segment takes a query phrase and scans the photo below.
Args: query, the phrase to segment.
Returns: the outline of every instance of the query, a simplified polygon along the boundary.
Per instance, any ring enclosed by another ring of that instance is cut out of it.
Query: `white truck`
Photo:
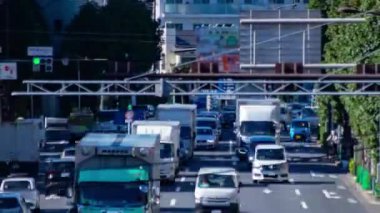
[[[197,107],[196,105],[188,104],[161,104],[157,106],[156,115],[157,120],[166,121],[179,121],[181,126],[180,137],[181,158],[181,162],[187,161],[193,157],[194,148],[196,132],[196,127]]]
[[[0,133],[1,137],[0,144],[1,145],[0,154],[0,176],[15,172],[20,173],[27,173],[35,178],[38,174],[39,168],[39,151],[40,145],[44,143],[45,137],[45,131],[42,119],[28,119],[24,120],[18,120],[14,122],[5,122],[0,125]]]
[[[276,99],[241,99],[237,100],[235,130],[238,146],[237,153],[240,159],[240,160],[249,159],[249,155],[253,153],[256,145],[259,144],[280,144],[280,138],[281,126],[280,122],[281,118],[280,111],[280,100]]]
[[[167,180],[174,184],[175,178],[179,171],[179,166],[180,132],[180,123],[177,121],[134,121],[132,124],[132,134],[155,134],[160,135],[160,176],[162,180]]]

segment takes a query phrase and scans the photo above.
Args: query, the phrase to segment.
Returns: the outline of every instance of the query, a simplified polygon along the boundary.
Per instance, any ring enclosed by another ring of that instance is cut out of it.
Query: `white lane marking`
[[[290,183],[294,184],[294,180],[295,179],[291,178],[289,180]]]
[[[270,189],[266,188],[262,191],[266,194],[270,194],[272,191]]]
[[[172,198],[174,199],[171,199],[170,204],[170,206],[175,206],[176,202],[176,199]]]
[[[358,203],[355,199],[351,198],[349,198],[346,200],[350,203],[354,204]]]
[[[308,207],[306,203],[307,202],[301,201],[301,205],[303,209],[308,209]]]
[[[338,185],[337,188],[341,190],[346,190],[346,187],[342,185]]]
[[[322,178],[326,176],[322,174],[317,174],[312,171],[310,171],[310,175],[313,177],[317,177]]]
[[[341,197],[336,194],[338,193],[334,192],[328,192],[328,191],[324,189],[325,190],[322,190],[323,193],[327,199],[340,199]]]
[[[329,177],[335,179],[339,178],[336,176],[338,175],[334,175],[330,174]]]
[[[295,189],[295,193],[298,197],[299,195],[300,197],[301,193],[299,189]]]
[[[179,192],[181,189],[181,187],[177,186],[175,190],[177,192]]]
[[[183,182],[187,179],[185,177],[181,177],[180,182]]]

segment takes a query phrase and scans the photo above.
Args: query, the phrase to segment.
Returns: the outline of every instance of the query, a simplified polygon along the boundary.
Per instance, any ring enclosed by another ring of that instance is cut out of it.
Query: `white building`
[[[173,68],[179,65],[195,59],[194,50],[194,40],[196,40],[194,29],[201,26],[240,26],[239,22],[242,15],[246,11],[252,10],[256,11],[271,10],[305,10],[307,7],[308,0],[156,0],[155,11],[155,17],[160,23],[160,25],[163,30],[162,60],[160,66],[160,72],[171,72]]]

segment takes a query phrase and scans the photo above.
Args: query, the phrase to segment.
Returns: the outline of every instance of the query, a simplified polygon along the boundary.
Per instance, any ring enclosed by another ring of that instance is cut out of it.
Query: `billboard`
[[[196,57],[200,64],[201,69],[203,68],[208,69],[209,72],[234,72],[239,71],[240,60],[239,53],[239,31],[237,27],[216,26],[218,27],[201,27],[196,30],[197,40]]]

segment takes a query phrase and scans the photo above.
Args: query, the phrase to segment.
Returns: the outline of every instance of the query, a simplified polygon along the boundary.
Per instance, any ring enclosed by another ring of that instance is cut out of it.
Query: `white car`
[[[29,205],[22,196],[18,193],[11,193],[3,192],[1,193],[0,194],[0,212],[9,213],[21,213],[19,212],[26,213],[31,213],[29,206]]]
[[[40,210],[40,201],[39,199],[40,195],[36,187],[36,184],[34,178],[26,177],[22,177],[18,178],[8,178],[4,179],[1,183],[0,190],[2,192],[6,192],[19,193],[25,200],[29,205],[30,203],[30,208],[35,212],[39,212]]]
[[[73,148],[68,148],[64,149],[61,155],[61,158],[64,159],[75,159],[75,148],[71,147]]]
[[[278,181],[287,182],[289,177],[289,171],[288,164],[284,147],[280,145],[276,145],[257,145],[256,147],[254,156],[252,164],[252,179],[254,183],[262,181]]]
[[[239,212],[240,200],[239,196],[241,183],[239,181],[239,177],[238,173],[234,168],[226,167],[209,167],[207,168],[201,168],[198,173],[195,186],[195,190],[194,194],[195,198],[196,212],[202,212],[205,210],[225,210],[229,212]]]
[[[216,148],[217,144],[217,136],[215,135],[216,133],[209,127],[198,127],[196,128],[196,132],[195,147],[198,148],[202,147],[209,148]]]

